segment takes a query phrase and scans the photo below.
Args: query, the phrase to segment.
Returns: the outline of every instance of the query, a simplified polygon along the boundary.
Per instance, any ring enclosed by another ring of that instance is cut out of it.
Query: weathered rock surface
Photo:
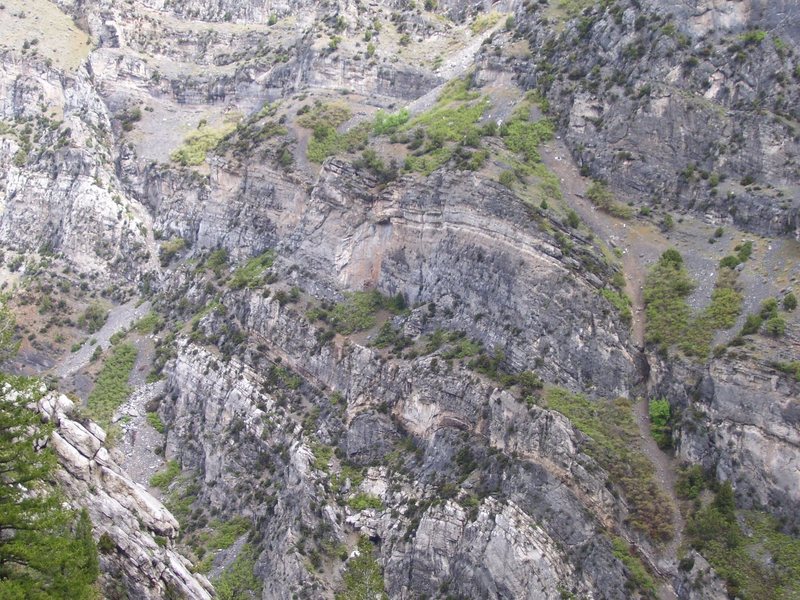
[[[517,16],[534,52],[534,60],[519,65],[530,85],[546,93],[565,130],[565,138],[578,162],[595,178],[607,180],[627,198],[652,208],[692,210],[764,235],[800,237],[800,197],[798,193],[798,112],[800,88],[795,72],[798,64],[795,49],[800,41],[798,5],[792,2],[764,3],[759,1],[676,3],[655,0],[646,3],[620,2],[609,8],[594,7],[559,33],[554,33],[541,11],[518,9]]]
[[[72,419],[73,403],[64,396],[52,392],[39,401],[39,409],[44,417],[56,425],[50,442],[64,470],[58,474],[64,490],[71,502],[88,510],[93,526],[95,537],[106,536],[113,542],[113,548],[100,553],[103,588],[109,590],[122,591],[130,597],[156,600],[175,594],[182,598],[205,600],[212,598],[212,587],[204,577],[190,572],[191,565],[171,548],[178,531],[178,523],[165,507],[125,473],[118,465],[104,445],[106,433],[92,421],[84,425]]]

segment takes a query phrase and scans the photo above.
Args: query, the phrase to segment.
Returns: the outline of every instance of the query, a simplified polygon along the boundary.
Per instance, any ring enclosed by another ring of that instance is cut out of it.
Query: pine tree
[[[6,600],[53,599],[89,600],[98,597],[94,583],[98,576],[98,561],[96,547],[91,535],[91,523],[85,510],[80,513],[67,509],[54,478],[57,462],[54,452],[45,445],[52,431],[52,425],[43,423],[40,416],[31,406],[41,396],[40,383],[34,379],[0,374],[0,598]],[[13,331],[13,318],[5,305],[0,307],[0,344],[6,344],[0,351],[0,356],[11,351],[8,346],[12,338],[3,332]]]

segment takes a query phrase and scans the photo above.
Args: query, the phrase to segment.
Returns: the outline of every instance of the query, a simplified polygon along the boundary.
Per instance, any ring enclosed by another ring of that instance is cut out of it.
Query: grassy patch
[[[384,588],[384,582],[382,570],[375,557],[375,550],[368,537],[362,536],[358,544],[358,555],[348,561],[343,576],[341,591],[335,594],[335,600],[389,600]]]
[[[408,121],[410,117],[408,109],[405,108],[395,113],[387,113],[381,109],[376,114],[373,126],[373,133],[376,135],[382,135],[395,133],[398,129]]]
[[[663,399],[651,399],[648,405],[648,409],[651,425],[651,433],[660,448],[665,449],[671,447],[671,429],[670,425],[671,409],[669,402]]]
[[[163,321],[159,315],[156,312],[152,311],[137,321],[134,325],[134,329],[140,333],[147,334],[155,332],[161,329],[163,325]]]
[[[620,219],[631,219],[634,215],[634,210],[630,207],[620,203],[616,200],[613,194],[604,183],[595,180],[589,187],[586,192],[587,198],[598,208]]]
[[[406,157],[404,168],[408,171],[414,171],[429,174],[449,161],[457,149],[471,156],[465,157],[465,166],[473,156],[468,148],[478,148],[482,133],[477,124],[484,113],[489,107],[489,101],[470,89],[468,79],[455,79],[445,87],[436,104],[428,111],[407,122],[399,131],[414,132],[407,142],[412,153]]]
[[[166,465],[165,469],[156,473],[151,477],[149,482],[152,487],[155,487],[165,491],[174,480],[180,475],[181,471],[179,463],[175,460],[170,460]]]
[[[373,126],[366,124],[357,125],[347,132],[341,134],[336,130],[350,118],[352,113],[348,107],[340,103],[320,103],[315,104],[311,107],[302,107],[297,123],[301,126],[312,130],[313,134],[308,144],[307,156],[312,162],[321,163],[328,157],[345,151],[352,152],[362,149],[366,146],[369,134]]]
[[[188,134],[184,140],[183,145],[170,155],[171,160],[183,166],[197,166],[204,163],[208,153],[212,150],[229,134],[235,129],[235,124],[226,124],[225,126],[216,129],[204,126]]]
[[[197,539],[203,543],[206,548],[213,550],[226,549],[233,545],[241,536],[249,532],[250,528],[250,521],[243,517],[236,517],[224,522],[217,520],[212,521],[208,527],[212,530],[209,532],[204,532],[198,535]]]
[[[504,15],[498,12],[493,11],[486,14],[479,14],[473,22],[470,27],[474,34],[479,34],[489,29],[499,22]]]
[[[163,422],[158,414],[154,412],[147,412],[147,420],[150,425],[158,432],[163,434],[165,431],[165,427]]]
[[[348,500],[348,506],[355,510],[360,511],[368,509],[382,510],[384,507],[383,502],[376,496],[360,492]]]
[[[646,597],[655,598],[656,589],[654,581],[642,563],[641,560],[632,553],[627,543],[619,537],[614,537],[612,541],[613,552],[614,556],[622,562],[628,573],[628,580],[633,587],[638,590]]]
[[[104,428],[108,428],[115,410],[126,401],[132,391],[128,383],[129,378],[137,357],[137,350],[131,343],[125,343],[115,347],[105,362],[87,402],[88,415]]]
[[[603,297],[612,304],[617,311],[624,322],[630,324],[632,321],[631,302],[627,295],[614,289],[604,288],[600,292]]]
[[[246,544],[242,548],[239,555],[233,563],[213,582],[218,600],[240,600],[248,598],[258,598],[261,594],[261,582],[254,574],[256,552],[252,547]]]
[[[276,258],[276,254],[274,250],[268,250],[263,253],[255,257],[249,259],[245,264],[234,271],[229,284],[234,289],[250,288],[258,286],[261,282],[264,271],[272,267]]]
[[[560,412],[570,419],[575,427],[591,438],[586,451],[609,473],[612,481],[619,486],[628,503],[630,511],[629,519],[633,528],[646,534],[656,541],[665,541],[670,539],[674,533],[672,529],[670,503],[656,482],[653,466],[639,449],[639,435],[630,400],[620,398],[612,401],[602,400],[591,400],[580,394],[574,394],[559,388],[550,388],[545,391],[544,400],[546,408]]]
[[[346,335],[369,329],[375,325],[377,312],[382,309],[390,310],[391,312],[398,313],[406,309],[401,295],[393,298],[386,297],[376,290],[345,293],[345,301],[336,304],[326,317],[337,332]]]
[[[333,448],[319,443],[312,445],[311,449],[313,456],[313,467],[318,470],[328,473],[330,466],[330,461],[333,455]]]

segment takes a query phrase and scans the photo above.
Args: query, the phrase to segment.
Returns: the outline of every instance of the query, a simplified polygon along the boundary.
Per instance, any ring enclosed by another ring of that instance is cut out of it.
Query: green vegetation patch
[[[624,322],[630,324],[632,320],[631,301],[627,295],[617,290],[608,288],[604,288],[600,292],[603,297],[612,304],[617,311]]]
[[[504,15],[498,12],[493,11],[486,14],[479,14],[472,23],[470,27],[474,34],[479,34],[489,29],[499,22]]]
[[[480,164],[469,164],[470,160],[474,160],[473,153],[467,148],[479,148],[482,131],[477,124],[490,105],[488,98],[483,98],[476,92],[470,90],[469,79],[455,79],[445,87],[436,104],[428,111],[408,121],[399,131],[412,133],[407,145],[413,152],[406,158],[404,168],[408,171],[414,171],[429,174],[449,161],[457,150],[464,160],[464,166],[479,168]]]
[[[743,531],[735,511],[733,492],[729,482],[720,485],[712,502],[696,511],[688,522],[687,531],[691,545],[703,554],[721,577],[725,579],[729,596],[747,600],[766,598],[780,600],[800,597],[800,539],[781,532],[779,524],[774,517],[759,511],[744,511],[738,514],[746,526],[748,534]]]
[[[548,388],[544,395],[544,404],[546,408],[557,411],[565,415],[576,428],[591,438],[587,448],[588,453],[608,472],[611,480],[622,490],[630,509],[629,519],[632,526],[657,541],[668,541],[673,535],[670,502],[658,485],[655,476],[654,467],[641,451],[639,445],[639,435],[630,401],[621,397],[612,401],[599,399],[591,400],[580,394],[574,394],[559,388]]]
[[[659,344],[664,348],[677,344],[685,354],[702,358],[708,356],[715,331],[732,327],[741,311],[743,299],[737,288],[737,273],[725,267],[720,270],[710,304],[696,315],[692,315],[687,300],[695,285],[685,269],[681,255],[674,248],[665,252],[647,276],[644,289],[644,298],[646,307],[647,329],[646,338],[649,343]]]
[[[137,357],[137,350],[131,343],[124,343],[115,347],[104,363],[103,367],[97,378],[94,388],[88,398],[87,405],[88,416],[94,420],[105,429],[110,425],[114,411],[126,401],[132,391],[128,383],[129,378]]]
[[[146,416],[148,423],[157,431],[162,434],[165,432],[165,426],[162,420],[158,414],[154,412],[148,412]]]
[[[387,113],[380,109],[376,114],[373,126],[373,133],[376,135],[385,135],[394,133],[409,120],[410,116],[408,109],[404,108],[395,113]]]
[[[248,544],[245,544],[234,562],[213,582],[218,600],[240,600],[248,598],[257,598],[261,596],[261,582],[254,574],[256,554],[255,550]]]
[[[622,539],[615,536],[612,540],[613,553],[616,558],[621,561],[628,571],[628,579],[631,585],[642,593],[646,597],[655,597],[656,589],[655,582],[644,566],[641,560],[631,552],[629,545]]]
[[[406,309],[402,296],[386,297],[376,290],[345,293],[345,301],[338,304],[325,316],[333,326],[336,331],[344,335],[348,335],[358,331],[369,329],[375,325],[377,312],[383,309],[388,310],[394,313],[399,313]]]
[[[335,600],[389,600],[384,588],[384,581],[381,567],[375,557],[375,550],[373,545],[366,536],[361,536],[358,545],[358,555],[348,561],[343,576],[341,590],[335,594]]]
[[[226,124],[225,126],[215,129],[207,126],[203,126],[188,134],[184,140],[183,145],[170,155],[171,160],[183,166],[198,166],[205,162],[208,152],[216,148],[219,143],[236,128],[234,124]]]
[[[262,281],[263,272],[272,267],[276,258],[276,254],[274,250],[268,250],[257,256],[251,258],[242,266],[236,269],[231,277],[230,284],[231,288],[236,289],[250,288],[257,287]]]
[[[634,215],[633,208],[617,202],[613,194],[608,188],[605,183],[598,181],[594,181],[589,187],[586,192],[587,198],[598,208],[620,219],[631,219]]]
[[[384,507],[383,503],[379,497],[369,494],[360,492],[348,500],[348,506],[357,511],[362,511],[368,509],[382,510]]]
[[[163,326],[163,320],[155,311],[151,311],[146,315],[138,320],[134,325],[134,329],[138,332],[144,334],[148,334],[159,331]]]
[[[348,132],[340,133],[336,130],[350,118],[352,114],[349,108],[341,103],[323,103],[319,102],[310,107],[304,106],[298,112],[297,124],[314,131],[308,144],[307,156],[312,162],[321,163],[328,157],[345,151],[352,152],[363,149],[366,145],[372,125],[366,123],[355,126]]]
[[[665,399],[651,399],[648,405],[648,409],[651,426],[651,432],[654,439],[660,448],[665,449],[671,447],[672,438],[671,436],[672,432],[670,424],[671,418],[671,408],[669,402]]]
[[[179,463],[175,460],[171,460],[166,463],[165,469],[156,473],[151,477],[149,482],[151,486],[166,491],[170,485],[181,473],[181,468]]]

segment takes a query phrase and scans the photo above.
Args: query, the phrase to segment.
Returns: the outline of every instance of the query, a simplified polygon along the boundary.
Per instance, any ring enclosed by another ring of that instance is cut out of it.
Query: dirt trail
[[[640,349],[644,349],[644,310],[643,287],[647,271],[647,265],[654,263],[660,255],[670,244],[657,230],[646,224],[622,221],[596,209],[584,196],[590,181],[580,175],[564,143],[558,139],[549,142],[542,153],[544,162],[559,178],[565,201],[580,217],[585,224],[608,246],[620,249],[627,293],[631,300],[633,316],[631,332],[635,345]],[[654,465],[657,481],[670,499],[672,506],[672,520],[675,536],[669,543],[659,549],[659,555],[656,559],[658,568],[665,572],[675,572],[677,551],[683,540],[684,521],[679,509],[675,490],[676,480],[676,469],[675,460],[659,448],[651,434],[647,398],[641,398],[634,404],[634,414],[640,434],[642,450]],[[662,599],[675,598],[674,590],[664,584],[659,594]]]

